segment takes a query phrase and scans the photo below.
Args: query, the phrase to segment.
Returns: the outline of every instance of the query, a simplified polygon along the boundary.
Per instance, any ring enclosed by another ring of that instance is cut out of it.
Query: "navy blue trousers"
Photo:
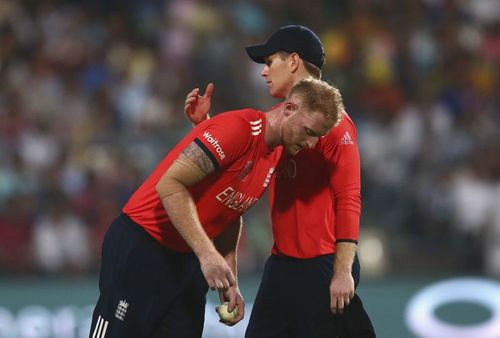
[[[207,291],[208,286],[202,274],[198,260],[193,253],[179,253],[171,251],[162,246],[123,213],[112,223],[105,236],[102,249],[102,260],[99,281],[100,294],[93,315],[89,338],[156,338],[175,337],[198,338],[202,336]]]
[[[262,279],[254,304],[245,337],[250,338],[314,338],[359,337],[370,338],[375,336],[372,324],[357,294],[353,299],[342,315],[332,315],[330,308],[330,297],[329,288],[333,273],[333,267],[334,255],[326,255],[310,259],[298,259],[273,255],[266,262]],[[360,267],[357,255],[352,269],[352,273],[356,287],[359,281]]]

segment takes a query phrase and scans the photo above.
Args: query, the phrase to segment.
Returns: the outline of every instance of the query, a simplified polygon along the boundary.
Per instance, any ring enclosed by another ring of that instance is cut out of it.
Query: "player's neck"
[[[280,104],[271,110],[266,113],[266,118],[265,141],[266,144],[269,149],[273,149],[282,143],[281,138],[281,126],[284,120],[284,116],[283,111],[284,107]]]
[[[276,98],[285,99],[292,88],[298,83],[302,80],[309,78],[313,78],[306,72],[296,72],[298,73],[290,74],[290,76],[286,87],[282,89],[282,92],[275,96]]]
[[[299,82],[306,79],[314,79],[307,71],[303,70],[295,75],[295,80],[291,88],[290,87],[290,91],[293,86],[294,86]]]

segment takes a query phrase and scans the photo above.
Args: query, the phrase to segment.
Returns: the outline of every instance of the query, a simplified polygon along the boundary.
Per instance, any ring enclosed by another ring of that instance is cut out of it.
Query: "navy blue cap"
[[[316,34],[308,28],[300,25],[289,25],[281,28],[272,35],[264,44],[245,47],[247,53],[252,60],[258,63],[263,63],[265,62],[264,58],[280,51],[291,53],[296,53],[303,59],[315,65],[321,69],[325,61],[325,56],[323,46],[320,40]]]

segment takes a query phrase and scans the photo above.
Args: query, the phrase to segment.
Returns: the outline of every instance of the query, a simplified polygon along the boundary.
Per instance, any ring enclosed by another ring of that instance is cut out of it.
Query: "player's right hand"
[[[233,326],[239,322],[244,318],[245,311],[245,302],[237,284],[228,289],[223,291],[224,300],[229,302],[228,306],[228,310],[233,311],[237,306],[238,310],[238,314],[233,320],[225,322],[221,320],[221,322],[229,326]]]
[[[187,118],[195,125],[209,118],[209,113],[211,105],[211,98],[214,88],[214,83],[209,83],[206,88],[205,92],[202,97],[199,92],[200,92],[199,88],[193,89],[187,96],[185,102],[184,111]]]
[[[205,255],[203,257],[199,257],[201,269],[210,289],[212,290],[221,289],[228,289],[236,284],[236,280],[232,271],[225,259],[217,252]]]

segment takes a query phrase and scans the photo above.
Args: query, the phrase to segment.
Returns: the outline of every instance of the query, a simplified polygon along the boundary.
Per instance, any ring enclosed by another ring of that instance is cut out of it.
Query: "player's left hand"
[[[210,82],[207,86],[204,94],[200,96],[200,92],[199,88],[193,89],[186,97],[184,111],[187,118],[195,125],[199,124],[210,117],[209,113],[211,105],[211,98],[214,88],[214,84]]]
[[[354,284],[354,280],[350,272],[340,273],[336,272],[333,277],[330,286],[330,306],[332,313],[337,314],[337,313],[342,314],[345,307],[349,305],[350,301],[354,295],[355,289]]]

